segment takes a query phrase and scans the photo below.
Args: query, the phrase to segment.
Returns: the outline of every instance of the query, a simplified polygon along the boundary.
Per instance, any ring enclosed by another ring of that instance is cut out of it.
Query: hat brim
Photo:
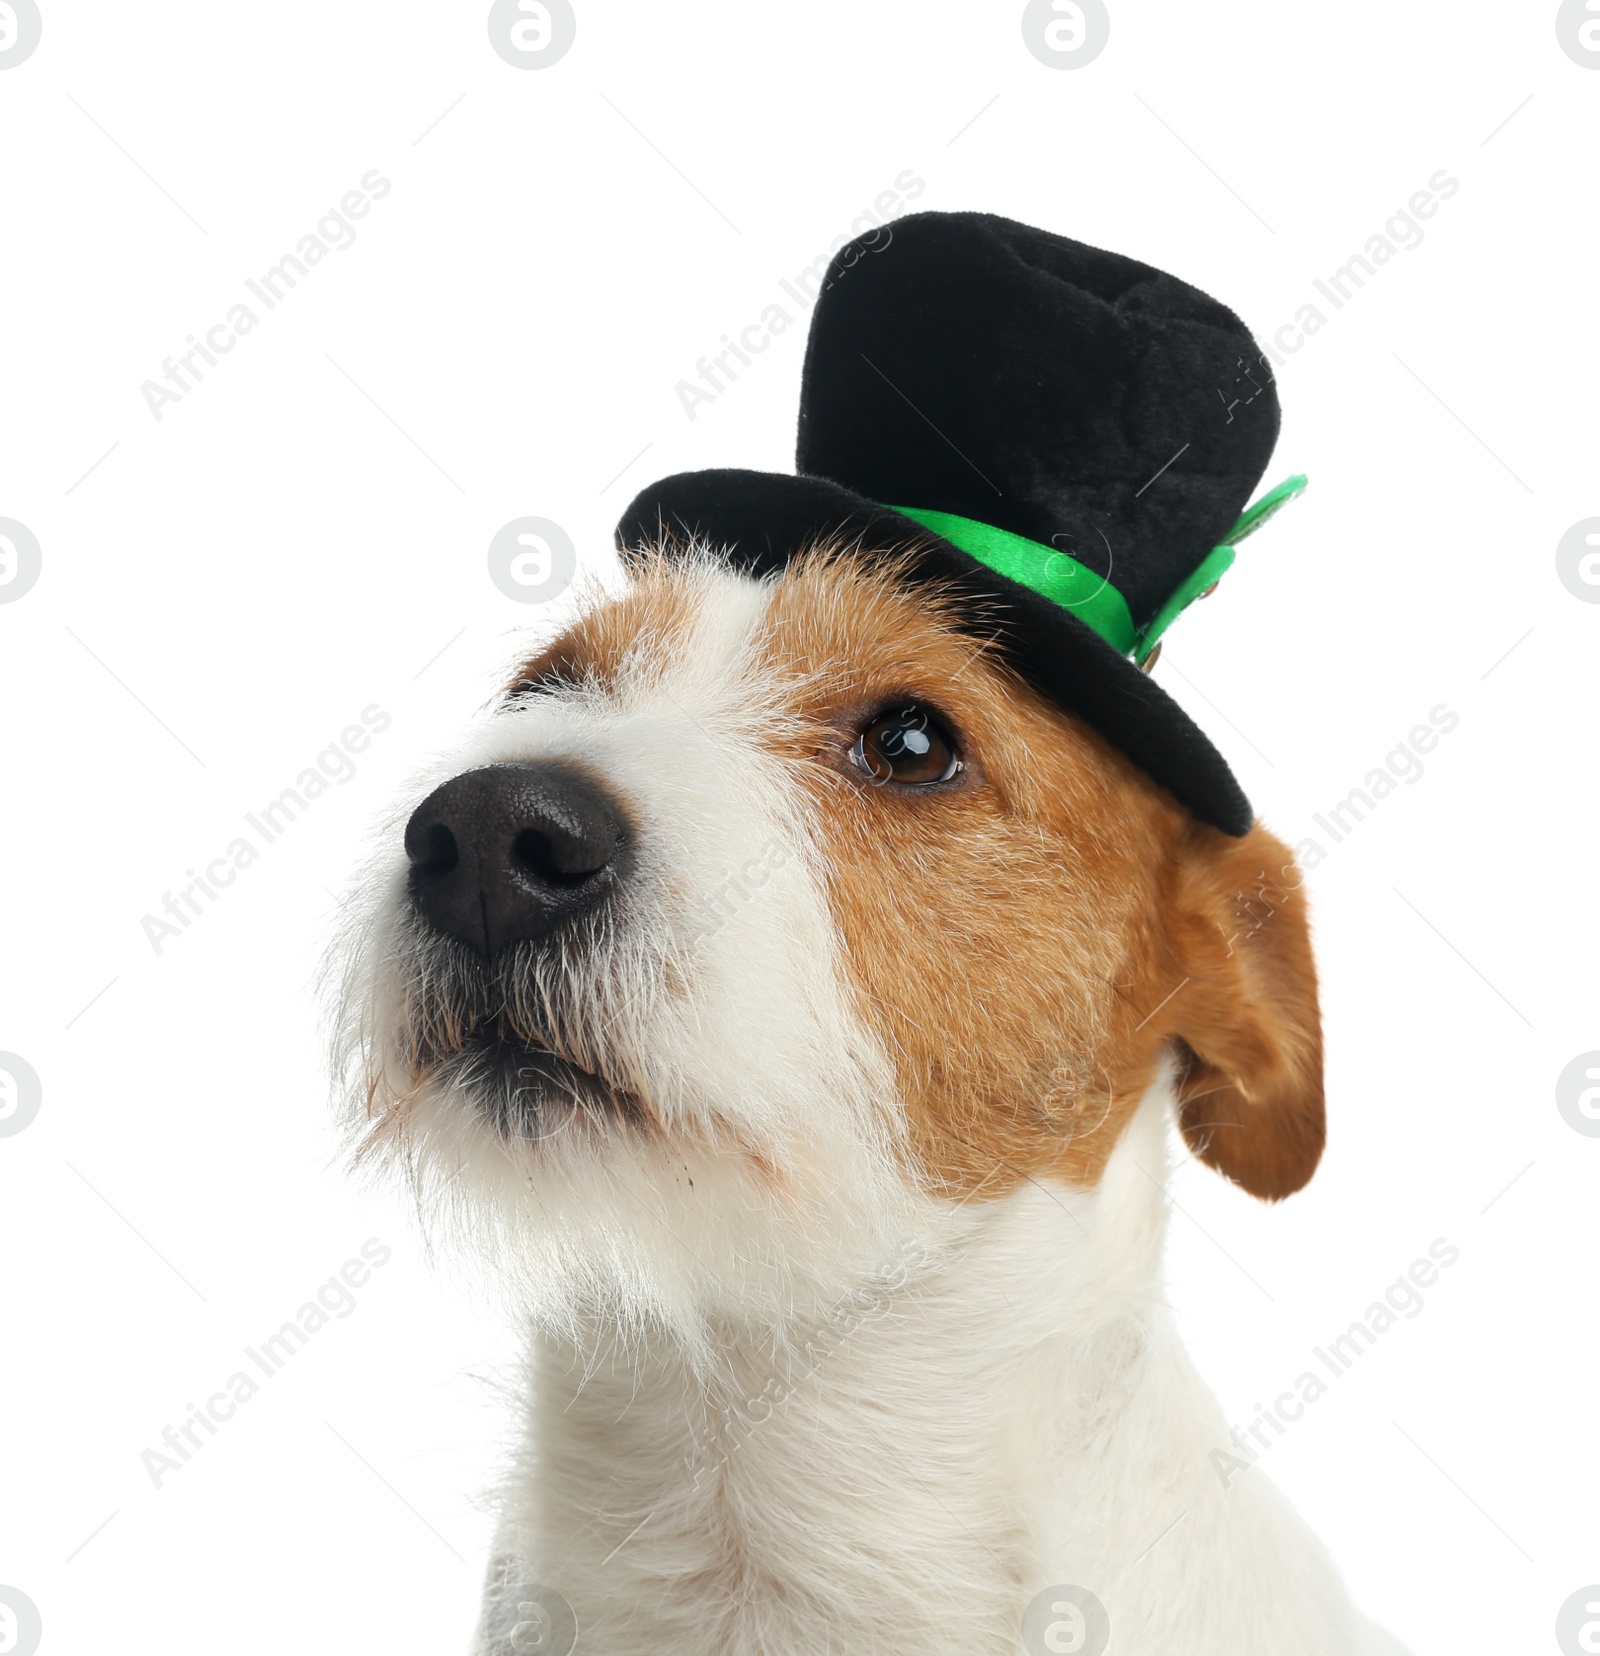
[[[975,630],[994,637],[1009,664],[1041,693],[1080,718],[1202,821],[1238,838],[1254,824],[1251,806],[1226,761],[1181,707],[1144,672],[1068,609],[1005,577],[909,517],[822,478],[720,468],[670,476],[641,491],[624,512],[615,535],[625,563],[649,546],[679,556],[694,546],[711,548],[733,568],[760,577],[777,574],[799,553],[823,539],[845,539],[864,557],[876,552],[897,554],[913,580],[936,582],[976,600]]]

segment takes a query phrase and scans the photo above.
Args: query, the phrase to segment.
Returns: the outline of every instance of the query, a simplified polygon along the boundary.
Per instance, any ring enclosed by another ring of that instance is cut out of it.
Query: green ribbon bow
[[[1236,545],[1306,488],[1308,478],[1298,473],[1271,489],[1241,515],[1223,542],[1212,549],[1169,596],[1143,630],[1136,626],[1124,596],[1105,578],[1066,553],[1002,529],[954,514],[904,506],[892,507],[950,541],[989,568],[1073,612],[1118,651],[1143,666],[1164,632],[1191,603],[1213,587],[1234,561]]]

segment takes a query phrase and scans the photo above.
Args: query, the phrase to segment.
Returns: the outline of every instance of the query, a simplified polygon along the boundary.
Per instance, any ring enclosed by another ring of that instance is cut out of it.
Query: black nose
[[[598,906],[617,885],[630,839],[623,814],[596,781],[577,768],[551,764],[501,764],[465,772],[433,791],[414,812],[404,832],[411,890],[417,909],[432,925],[487,954],[518,941],[536,940]]]

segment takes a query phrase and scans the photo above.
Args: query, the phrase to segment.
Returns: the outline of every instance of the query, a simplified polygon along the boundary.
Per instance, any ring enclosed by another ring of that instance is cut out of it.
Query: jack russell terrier
[[[622,1656],[1376,1656],[1401,1649],[1357,1612],[1324,1550],[1258,1469],[1223,1482],[1212,1459],[1229,1428],[1182,1347],[1162,1291],[1172,1124],[1196,1157],[1265,1201],[1306,1183],[1324,1146],[1321,1032],[1306,914],[1291,853],[1259,825],[1222,758],[1149,674],[1159,633],[1229,566],[1236,543],[1303,484],[1297,477],[1241,516],[1277,437],[1276,393],[1241,322],[1214,299],[1151,267],[988,215],[927,213],[874,229],[839,252],[819,300],[806,356],[797,476],[713,470],[664,479],[635,500],[618,529],[626,586],[591,593],[564,632],[522,662],[475,732],[418,780],[390,828],[341,954],[336,1065],[358,1154],[404,1171],[431,1223],[491,1258],[530,1329],[526,1407],[475,1650]]]

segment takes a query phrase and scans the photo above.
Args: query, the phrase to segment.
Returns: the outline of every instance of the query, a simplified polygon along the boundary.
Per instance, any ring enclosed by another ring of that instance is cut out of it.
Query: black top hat
[[[1250,831],[1252,809],[1220,753],[1146,671],[1161,632],[1232,563],[1233,545],[1305,485],[1298,476],[1244,510],[1270,456],[1280,423],[1275,391],[1261,354],[1237,315],[1196,289],[1143,263],[989,214],[915,214],[852,240],[832,259],[813,318],[803,374],[795,476],[731,469],[677,474],[648,487],[628,506],[616,533],[625,560],[647,543],[683,552],[693,540],[719,550],[734,568],[770,574],[821,538],[847,537],[863,554],[912,551],[911,579],[936,579],[978,598],[974,622],[1036,688],[1086,721],[1201,819],[1237,836]]]

